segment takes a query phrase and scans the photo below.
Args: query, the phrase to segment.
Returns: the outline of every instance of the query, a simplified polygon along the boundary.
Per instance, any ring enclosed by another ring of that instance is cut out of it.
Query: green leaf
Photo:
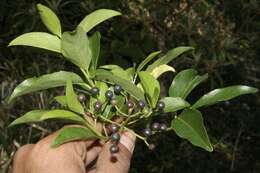
[[[15,99],[17,97],[30,93],[37,91],[43,90],[45,89],[57,87],[66,85],[66,81],[69,80],[76,84],[79,83],[83,83],[83,80],[76,74],[71,72],[61,71],[59,72],[57,72],[40,76],[41,77],[35,77],[27,79],[18,85],[13,92],[8,101],[9,103]]]
[[[61,53],[61,40],[56,36],[43,32],[31,32],[19,36],[10,42],[8,46],[28,46],[33,47],[40,48],[52,51],[59,53]]]
[[[39,11],[39,12],[41,19],[45,25],[49,30],[50,31],[54,34],[60,37],[61,37],[61,33],[62,33],[61,29],[61,25],[59,20],[55,13],[49,8],[41,4],[37,4],[37,8]]]
[[[66,96],[62,95],[63,96],[57,96],[53,99],[55,100],[61,105],[65,107],[67,106],[67,101]]]
[[[203,123],[203,118],[201,114],[198,110],[187,109],[182,112],[179,116],[172,120],[172,124],[171,125],[174,130],[179,137],[186,139],[192,143],[194,145],[203,148],[208,151],[211,152],[213,151],[213,148],[208,137],[207,132]]]
[[[71,80],[68,80],[66,86],[66,98],[67,104],[70,110],[71,110],[80,114],[84,115],[85,112],[83,107],[79,101],[78,102],[77,96],[74,91],[73,88],[73,86]]]
[[[34,110],[29,112],[28,112],[19,118],[18,118],[9,125],[9,127],[20,124],[26,123],[39,122],[49,119],[59,119],[68,120],[84,124],[85,120],[76,114],[72,112],[64,110]]]
[[[110,72],[106,70],[100,69],[99,68],[96,72],[95,80],[106,80],[112,83],[121,85],[124,90],[130,94],[135,98],[138,100],[144,99],[144,94],[141,89],[136,86],[131,82],[120,77],[114,75]]]
[[[231,86],[223,88],[216,89],[206,94],[199,99],[192,107],[193,109],[198,108],[203,106],[207,106],[218,103],[219,102],[229,100],[241,95],[253,93],[255,93],[259,90],[256,88],[255,88],[243,85],[237,85],[235,86]]]
[[[183,109],[190,106],[190,104],[181,98],[179,97],[166,97],[160,100],[163,101],[165,104],[164,112],[175,112],[179,110]]]
[[[101,34],[99,32],[95,32],[89,39],[89,43],[92,54],[91,68],[94,72],[96,70],[98,62],[100,51],[100,44]]]
[[[90,65],[92,56],[88,38],[82,28],[78,27],[76,31],[70,32],[64,32],[62,36],[61,42],[62,54],[70,61],[79,67],[87,71],[88,71],[89,65]]]
[[[113,116],[113,112],[112,114],[111,109],[114,107],[111,105],[107,105],[103,112],[102,112],[101,116],[106,117],[104,118],[111,119]]]
[[[9,125],[9,127],[11,127],[15,125],[26,123],[36,122],[40,122],[41,121],[40,119],[44,113],[46,113],[49,111],[47,110],[35,110],[28,112],[24,115],[19,118],[18,118]]]
[[[95,86],[99,88],[100,91],[98,96],[98,100],[102,103],[104,103],[106,100],[105,94],[108,89],[108,87],[106,83],[100,81],[96,81]]]
[[[146,57],[140,64],[137,69],[137,72],[141,71],[147,63],[148,63],[154,58],[162,52],[160,51],[155,51],[157,52],[153,52]]]
[[[167,52],[167,54],[163,56],[150,65],[148,67],[146,71],[150,72],[155,68],[163,64],[168,64],[168,63],[182,54],[186,52],[195,49],[191,47],[178,47],[176,48],[175,48]]]
[[[82,27],[85,32],[87,32],[91,30],[94,27],[100,23],[106,20],[115,16],[121,15],[121,13],[113,10],[107,9],[100,9],[93,12],[88,15],[80,22],[79,26]]]
[[[56,147],[60,146],[60,145],[71,141],[80,140],[87,140],[98,139],[99,137],[94,133],[90,130],[84,127],[64,127],[64,128],[60,130],[59,134],[53,142],[52,145],[52,147]]]
[[[172,71],[170,72],[175,72],[175,69],[172,67],[165,64],[161,64],[163,65],[159,65],[159,66],[154,68],[150,74],[156,78],[156,79],[161,75],[166,72]]]
[[[202,82],[207,79],[208,75],[209,74],[201,75],[203,76],[197,75],[197,71],[193,69],[187,69],[178,73],[175,77],[169,89],[169,96],[174,97],[180,97],[184,99],[188,96],[191,91]]]
[[[110,70],[113,74],[113,75],[118,76],[124,79],[132,81],[130,80],[132,80],[132,76],[128,73],[130,72],[128,72],[122,68],[120,66],[111,64],[110,66],[110,64],[108,65],[99,66],[101,67],[99,68],[106,69]]]
[[[160,85],[158,81],[150,74],[148,72],[142,71],[138,73],[141,83],[145,92],[148,96],[152,107],[155,108],[160,95]]]
[[[61,119],[73,121],[83,124],[85,123],[85,120],[78,115],[70,111],[64,110],[52,110],[50,111],[49,111],[44,114],[43,115],[40,119],[40,120],[55,119]]]

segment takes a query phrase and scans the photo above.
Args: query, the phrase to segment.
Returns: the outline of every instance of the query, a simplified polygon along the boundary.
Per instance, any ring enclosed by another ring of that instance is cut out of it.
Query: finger
[[[100,153],[102,149],[103,145],[101,142],[102,141],[97,141],[95,142],[87,148],[87,152],[86,163],[85,161],[86,166],[87,166],[97,158]]]
[[[113,155],[112,156],[110,152],[111,142],[107,142],[104,146],[98,158],[96,165],[96,172],[99,173],[106,173],[110,172],[117,173],[127,173],[129,169],[130,165],[131,157],[134,149],[135,143],[135,137],[132,133],[128,132],[126,132],[122,134],[120,141],[118,144],[119,150],[119,152]]]
[[[34,146],[33,144],[28,144],[24,146],[23,146],[20,148],[19,148],[14,157],[13,166],[13,168],[11,172],[14,173],[25,173],[25,163],[23,162],[27,161],[23,158],[26,158],[27,154],[28,156]]]

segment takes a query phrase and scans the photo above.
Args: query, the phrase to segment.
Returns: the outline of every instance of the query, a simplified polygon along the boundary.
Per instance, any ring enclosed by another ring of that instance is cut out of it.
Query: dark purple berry
[[[117,100],[115,99],[111,99],[110,102],[112,106],[116,106],[117,104]]]
[[[157,106],[159,110],[163,110],[165,107],[165,103],[163,101],[159,101],[157,104]]]
[[[86,101],[86,97],[85,94],[81,93],[79,93],[78,96],[78,100],[81,102],[85,102]]]
[[[146,104],[144,100],[140,100],[138,103],[138,105],[142,110],[144,108]]]
[[[119,151],[119,147],[115,144],[112,144],[110,148],[110,152],[113,154],[117,153]]]
[[[122,89],[121,85],[116,84],[114,87],[114,90],[115,94],[121,94],[119,93],[123,90]]]
[[[119,128],[118,125],[114,124],[111,124],[110,127],[111,131],[114,133],[118,132]]]
[[[161,124],[160,125],[160,130],[162,131],[166,131],[167,129],[167,125],[163,123]]]
[[[129,109],[130,109],[134,107],[134,103],[133,102],[129,100],[127,103],[128,110]]]
[[[152,129],[155,130],[159,130],[160,128],[160,124],[156,122],[152,124]]]
[[[116,142],[118,142],[120,139],[120,134],[118,133],[112,133],[111,137],[111,141]]]
[[[108,99],[112,99],[113,97],[113,92],[111,90],[107,90],[105,94],[106,98]]]
[[[146,128],[145,130],[144,128],[144,135],[148,137],[152,135],[152,132],[150,128]]]
[[[99,111],[101,109],[102,105],[100,101],[96,101],[94,105],[94,109],[97,111]]]
[[[99,88],[98,87],[95,87],[91,88],[91,93],[94,97],[95,96],[99,94]]]

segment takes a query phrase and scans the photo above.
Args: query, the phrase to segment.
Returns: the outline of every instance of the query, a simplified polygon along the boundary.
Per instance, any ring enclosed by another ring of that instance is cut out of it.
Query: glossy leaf
[[[52,110],[47,112],[39,119],[43,120],[52,119],[61,119],[73,121],[84,124],[85,122],[85,120],[78,115],[70,111],[64,110]]]
[[[198,108],[203,106],[207,106],[218,103],[218,102],[225,101],[229,100],[241,95],[253,93],[255,93],[259,90],[256,88],[255,88],[243,85],[238,85],[234,86],[231,86],[223,88],[216,89],[206,94],[199,99],[192,107],[193,108]]]
[[[94,27],[100,23],[106,20],[115,16],[121,15],[121,13],[113,10],[107,9],[100,9],[93,12],[88,15],[80,22],[79,26],[82,27],[85,32],[87,32],[91,30]]]
[[[67,101],[66,96],[62,95],[63,96],[57,96],[53,99],[55,100],[61,105],[65,107],[67,106]]]
[[[42,21],[48,29],[50,31],[54,34],[60,37],[61,37],[61,32],[62,34],[60,21],[54,12],[49,8],[41,4],[37,4],[37,8],[39,11],[40,16]]]
[[[171,61],[179,56],[184,53],[194,49],[195,48],[189,47],[178,47],[176,48],[175,48],[167,52],[166,55],[163,56],[154,62],[150,65],[148,67],[146,71],[150,72],[155,68],[163,64],[167,64]]]
[[[59,53],[61,53],[61,41],[57,36],[53,35],[43,32],[31,32],[19,36],[10,42],[8,46],[27,46],[39,48],[48,50],[53,51]]]
[[[163,64],[159,66],[154,68],[150,74],[156,78],[156,79],[161,75],[166,72],[170,72],[168,71],[173,72],[175,72],[175,69],[172,67],[165,64]]]
[[[71,110],[80,114],[84,115],[85,112],[83,107],[79,101],[78,102],[77,96],[74,91],[73,88],[73,86],[71,80],[68,80],[66,86],[66,98],[67,104],[70,110]]]
[[[142,71],[138,73],[141,83],[145,92],[148,96],[151,104],[153,108],[155,108],[160,95],[160,85],[158,81],[150,74],[148,72]]]
[[[70,61],[79,67],[87,71],[88,71],[89,65],[90,65],[92,56],[88,38],[82,28],[78,27],[76,31],[70,32],[64,32],[62,36],[61,42],[62,54]]]
[[[98,87],[100,91],[98,96],[98,100],[102,102],[101,103],[105,102],[106,100],[105,94],[108,89],[108,87],[106,83],[100,81],[96,81],[96,82],[95,86]]]
[[[129,76],[129,73],[121,67],[117,65],[111,64],[107,65],[100,66],[100,68],[105,69],[111,70],[109,71],[112,72],[113,75],[118,76],[122,78],[127,80],[131,80],[132,78],[130,74]]]
[[[104,118],[111,119],[113,115],[113,113],[111,111],[111,109],[114,107],[110,105],[107,105],[103,112],[102,112],[101,116],[106,117]]]
[[[181,98],[179,97],[166,97],[160,100],[163,101],[165,104],[164,112],[175,112],[179,110],[183,109],[190,106],[190,104]]]
[[[71,141],[80,140],[85,140],[98,139],[99,137],[94,133],[90,130],[84,127],[63,127],[65,128],[61,129],[58,135],[55,139],[52,144],[52,147],[56,147],[60,146],[60,145]]]
[[[92,55],[91,68],[94,72],[96,70],[98,62],[100,51],[100,44],[101,34],[99,32],[95,32],[89,39],[90,51],[91,49]]]
[[[179,116],[172,120],[172,127],[175,131],[178,136],[182,138],[186,139],[192,143],[194,145],[203,148],[208,151],[211,152],[213,151],[213,148],[211,144],[206,130],[203,122],[203,118],[201,114],[198,110],[187,109],[182,112]]]
[[[157,52],[153,52],[146,57],[139,65],[137,69],[137,72],[141,71],[145,66],[146,65],[158,55],[162,52],[160,51],[155,51]]]
[[[85,120],[76,114],[72,112],[64,110],[33,110],[18,118],[9,125],[10,126],[12,126],[25,123],[40,122],[49,119],[58,119],[67,120],[79,123],[84,124]]]
[[[71,72],[61,71],[59,72],[57,72],[40,76],[41,77],[36,77],[30,78],[24,81],[17,86],[10,97],[8,101],[9,103],[17,97],[30,93],[37,91],[43,90],[45,89],[57,87],[66,85],[66,81],[69,80],[76,84],[79,83],[83,83],[83,80],[76,74]]]
[[[114,75],[110,72],[106,70],[98,69],[100,70],[97,70],[95,78],[97,80],[103,80],[108,81],[114,84],[118,84],[121,85],[124,90],[129,93],[135,98],[138,100],[143,99],[144,99],[144,94],[141,89],[136,86],[131,82],[129,81]]]
[[[39,122],[41,121],[40,119],[44,113],[48,112],[48,110],[35,110],[28,112],[24,115],[19,118],[18,118],[9,125],[9,127],[20,124],[27,123],[35,122]]]
[[[197,74],[197,71],[193,69],[187,69],[178,73],[175,77],[169,89],[169,96],[174,97],[180,97],[184,99],[188,96],[191,91],[202,82],[206,80],[208,76],[207,74],[201,76]]]

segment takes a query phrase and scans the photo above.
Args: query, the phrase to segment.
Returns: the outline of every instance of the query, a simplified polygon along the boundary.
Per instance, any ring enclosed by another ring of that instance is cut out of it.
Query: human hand
[[[124,132],[121,136],[118,146],[120,151],[112,156],[109,149],[111,145],[109,141],[105,143],[99,140],[83,141],[76,141],[67,143],[62,145],[57,148],[51,148],[51,144],[57,135],[58,133],[57,131],[41,140],[36,144],[29,144],[24,146],[19,149],[15,155],[14,160],[13,166],[12,173],[109,173],[127,173],[129,169],[132,154],[134,149],[135,141],[135,137],[132,133],[128,132]]]

